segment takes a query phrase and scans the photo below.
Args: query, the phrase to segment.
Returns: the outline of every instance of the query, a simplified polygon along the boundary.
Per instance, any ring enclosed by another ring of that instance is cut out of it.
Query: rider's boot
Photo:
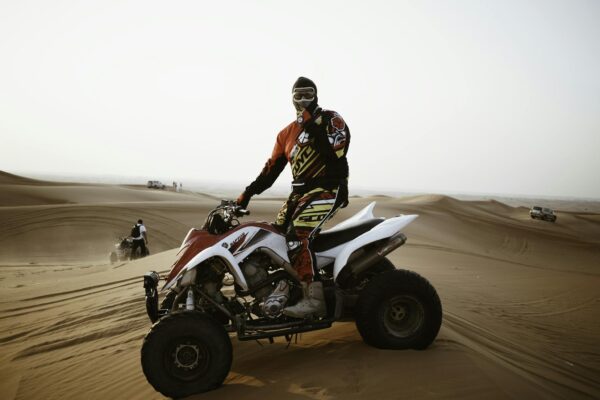
[[[302,285],[304,297],[293,306],[285,308],[283,312],[285,315],[297,318],[303,318],[311,316],[316,317],[324,317],[326,314],[326,309],[322,282],[318,281],[307,283],[302,281]]]

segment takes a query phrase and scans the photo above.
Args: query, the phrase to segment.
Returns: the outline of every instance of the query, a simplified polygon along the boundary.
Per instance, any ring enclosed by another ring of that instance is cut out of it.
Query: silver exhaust
[[[362,249],[354,253],[350,258],[348,262],[348,266],[352,275],[357,276],[364,272],[373,265],[382,260],[382,258],[405,243],[407,239],[405,235],[399,232],[390,237],[389,240],[380,245],[374,249],[366,250]]]

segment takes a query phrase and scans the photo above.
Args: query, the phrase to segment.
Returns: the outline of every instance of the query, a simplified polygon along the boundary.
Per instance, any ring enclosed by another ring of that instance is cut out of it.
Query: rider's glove
[[[236,201],[237,204],[244,209],[247,209],[249,203],[251,198],[251,195],[247,194],[245,191],[239,195]]]

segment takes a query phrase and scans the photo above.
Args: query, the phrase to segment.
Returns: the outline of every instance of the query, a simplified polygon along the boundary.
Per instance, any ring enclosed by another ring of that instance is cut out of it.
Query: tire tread
[[[232,345],[229,336],[223,326],[210,317],[199,312],[184,311],[172,313],[162,318],[154,324],[144,339],[141,351],[141,361],[144,374],[154,389],[168,397],[178,398],[215,389],[221,385],[230,371],[232,360]],[[200,382],[184,383],[160,373],[160,366],[156,365],[162,354],[156,359],[156,348],[164,338],[168,338],[173,331],[181,331],[183,327],[188,326],[191,322],[200,324],[195,328],[206,331],[207,336],[215,335],[208,340],[213,342],[211,348],[211,357],[215,355],[219,356],[215,365],[211,365],[210,370]]]
[[[441,302],[435,289],[428,280],[415,272],[402,269],[397,269],[393,271],[387,271],[371,279],[361,293],[358,300],[355,314],[357,329],[366,343],[377,348],[386,349],[406,349],[410,348],[420,350],[427,348],[434,340],[440,329],[442,318],[442,309]],[[425,313],[425,320],[421,329],[414,335],[408,338],[397,338],[390,335],[385,332],[376,312],[384,301],[399,293],[410,293],[422,300]]]

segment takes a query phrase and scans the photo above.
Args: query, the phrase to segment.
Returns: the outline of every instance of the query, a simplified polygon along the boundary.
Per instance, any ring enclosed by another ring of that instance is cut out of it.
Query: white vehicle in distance
[[[149,180],[147,183],[147,187],[150,188],[161,189],[165,189],[166,186],[161,182],[159,181],[153,180]]]

